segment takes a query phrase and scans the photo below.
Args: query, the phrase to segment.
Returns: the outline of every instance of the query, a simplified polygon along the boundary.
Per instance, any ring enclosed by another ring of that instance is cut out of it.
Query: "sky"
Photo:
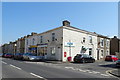
[[[2,44],[17,40],[19,38],[29,34],[32,32],[42,33],[42,32],[62,26],[62,21],[66,20],[70,21],[71,25],[80,29],[86,30],[92,32],[96,32],[96,33],[111,37],[115,35],[118,35],[118,3],[116,2],[3,2],[2,5]]]

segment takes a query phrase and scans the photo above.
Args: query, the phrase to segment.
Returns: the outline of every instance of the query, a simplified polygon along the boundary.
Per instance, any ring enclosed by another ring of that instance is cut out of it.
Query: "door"
[[[99,50],[97,50],[97,60],[99,60]]]
[[[62,55],[61,51],[61,48],[58,48],[58,59],[60,62],[61,58],[61,53]]]

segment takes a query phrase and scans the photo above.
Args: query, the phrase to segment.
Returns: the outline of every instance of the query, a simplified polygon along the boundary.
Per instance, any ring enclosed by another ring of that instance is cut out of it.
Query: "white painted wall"
[[[32,35],[34,36],[31,36],[27,38],[25,38],[25,53],[29,52],[28,51],[28,49],[30,46],[31,45],[37,45],[38,43],[38,36],[36,35]],[[34,44],[33,43],[33,37],[34,39]],[[27,41],[28,39],[28,43],[27,45]]]
[[[38,36],[38,44],[42,44],[40,43],[40,36],[43,36],[43,41],[42,45],[43,44],[48,43],[47,54],[47,59],[61,60],[62,60],[62,45],[61,47],[62,41],[62,36],[63,38],[62,34],[63,36],[63,32],[62,28],[60,28],[46,33],[40,34]],[[51,55],[51,47],[55,47],[55,55]],[[58,40],[56,41],[52,41],[52,33],[55,33],[55,38]],[[48,41],[49,39],[49,43]]]
[[[74,43],[75,45],[75,47],[72,47],[71,50],[72,62],[75,55],[80,53],[81,47],[84,46],[87,48],[92,48],[93,50],[92,54],[94,55],[92,55],[96,60],[97,56],[97,36],[94,36],[89,34],[83,33],[76,31],[74,30],[76,29],[69,28],[65,29],[64,27],[63,31],[63,54],[64,54],[65,51],[66,53],[67,51],[67,57],[65,57],[64,56],[64,55],[63,56],[63,61],[67,61],[67,58],[68,57],[71,56],[69,55],[70,51],[69,47],[65,47],[64,44],[65,46],[65,42],[69,42],[70,41]],[[89,36],[92,36],[93,45],[89,44],[89,39],[88,41]],[[86,41],[83,45],[81,42],[83,38],[84,36],[86,39]],[[87,50],[86,53],[89,53],[89,50]]]

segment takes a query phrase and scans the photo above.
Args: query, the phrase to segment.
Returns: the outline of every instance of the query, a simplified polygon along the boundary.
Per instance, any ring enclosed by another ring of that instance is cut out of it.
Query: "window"
[[[101,55],[103,58],[104,55],[104,51],[102,49],[101,51]]]
[[[33,37],[33,46],[34,44],[35,39]]]
[[[89,43],[92,43],[92,36],[89,36]]]
[[[89,55],[92,55],[92,48],[89,48]]]
[[[51,47],[51,55],[55,55],[55,47]]]
[[[52,33],[52,41],[55,41],[55,33]]]
[[[109,55],[109,51],[107,49],[106,54],[107,55]]]
[[[100,42],[102,48],[104,45],[104,39],[101,39]]]
[[[28,44],[28,38],[27,40],[27,46]]]
[[[109,47],[109,41],[107,39],[106,43],[106,47]]]
[[[44,42],[43,41],[43,36],[40,36],[40,43]]]
[[[83,43],[85,43],[85,37],[83,37]]]

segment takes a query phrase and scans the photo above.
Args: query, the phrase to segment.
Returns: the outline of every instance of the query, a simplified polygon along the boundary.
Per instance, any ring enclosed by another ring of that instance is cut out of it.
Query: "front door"
[[[99,50],[97,50],[97,60],[99,60]]]

